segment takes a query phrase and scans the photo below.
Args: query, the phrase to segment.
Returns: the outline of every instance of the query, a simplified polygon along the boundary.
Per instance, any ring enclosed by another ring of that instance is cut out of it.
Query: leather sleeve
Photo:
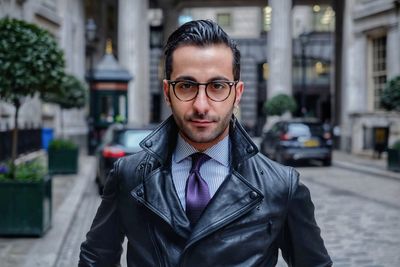
[[[122,252],[122,244],[124,236],[120,222],[119,214],[117,205],[118,197],[118,166],[120,163],[120,159],[114,164],[114,168],[110,172],[103,190],[102,200],[92,224],[90,231],[86,234],[86,240],[82,243],[79,260],[79,267],[95,266],[98,267],[108,266],[106,267],[120,266],[120,260]]]
[[[310,193],[307,187],[299,181],[299,176],[298,172],[291,168],[291,183],[289,195],[288,210],[287,219],[283,236],[282,248],[282,255],[289,266],[294,267],[325,267],[332,266],[332,263],[320,234],[320,230],[316,222],[314,214],[314,206],[311,199]]]

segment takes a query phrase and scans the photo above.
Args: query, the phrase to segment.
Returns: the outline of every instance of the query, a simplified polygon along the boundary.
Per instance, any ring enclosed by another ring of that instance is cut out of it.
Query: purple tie
[[[192,159],[192,167],[190,171],[186,186],[186,213],[192,225],[196,223],[200,216],[210,199],[210,195],[208,186],[201,176],[199,171],[202,164],[210,159],[210,157],[203,153],[196,153],[191,155]]]

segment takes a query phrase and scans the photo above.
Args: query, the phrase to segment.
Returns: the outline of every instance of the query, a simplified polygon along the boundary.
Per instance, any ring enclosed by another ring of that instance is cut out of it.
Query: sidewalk
[[[54,266],[63,243],[68,233],[70,226],[74,219],[74,216],[89,182],[93,182],[95,173],[95,158],[81,154],[79,160],[79,173],[75,175],[54,175],[52,188],[53,190],[53,210],[52,227],[42,238],[8,238],[0,237],[0,262],[2,267],[18,267],[22,266],[31,267],[50,267]]]
[[[398,172],[389,171],[387,168],[387,163],[385,158],[378,159],[368,155],[356,155],[347,153],[342,151],[334,150],[333,153],[333,165],[337,167],[344,168],[355,171],[374,175],[392,179],[400,180],[400,173]]]

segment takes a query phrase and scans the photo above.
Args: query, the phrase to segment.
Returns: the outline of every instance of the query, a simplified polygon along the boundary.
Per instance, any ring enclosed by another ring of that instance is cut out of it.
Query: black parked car
[[[152,128],[143,128],[130,125],[114,124],[108,128],[104,134],[102,142],[96,150],[96,159],[97,163],[96,178],[100,194],[102,194],[103,188],[109,172],[113,166],[113,163],[119,158],[142,150],[139,144],[147,135],[151,133]]]
[[[317,121],[301,119],[292,119],[294,120],[283,121],[279,121],[272,126],[262,137],[260,148],[261,152],[271,158],[283,164],[286,164],[291,161],[308,160],[314,159],[321,160],[324,166],[330,166],[332,159],[332,135],[329,127]]]

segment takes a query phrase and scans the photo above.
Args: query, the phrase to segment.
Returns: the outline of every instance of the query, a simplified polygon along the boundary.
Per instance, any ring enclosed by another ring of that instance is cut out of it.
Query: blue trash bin
[[[42,148],[46,150],[48,150],[48,147],[50,143],[53,139],[53,129],[51,128],[42,128]]]

